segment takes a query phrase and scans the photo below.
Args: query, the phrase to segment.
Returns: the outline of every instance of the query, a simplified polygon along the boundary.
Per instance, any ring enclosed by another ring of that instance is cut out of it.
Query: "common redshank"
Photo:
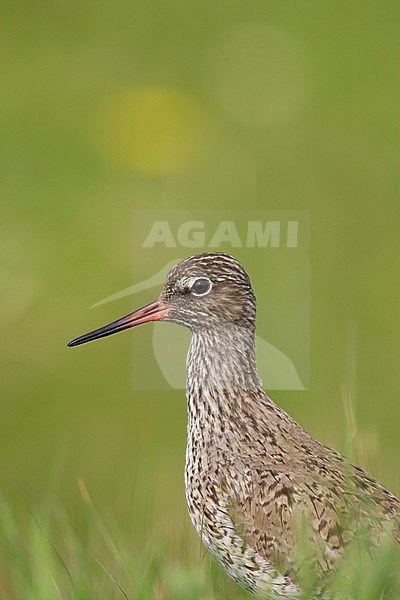
[[[255,357],[255,331],[256,301],[249,278],[242,266],[234,257],[221,252],[207,252],[187,258],[171,268],[161,294],[157,300],[114,322],[74,339],[68,346],[75,346],[151,321],[168,321],[188,327],[192,333],[187,362],[187,390],[188,422],[185,473],[186,499],[191,520],[205,545],[231,577],[252,593],[267,598],[292,598],[301,595],[300,573],[296,553],[299,519],[305,522],[313,547],[313,570],[321,580],[331,571],[354,539],[366,532],[372,546],[378,545],[387,529],[396,542],[400,541],[400,501],[376,480],[337,452],[319,443],[291,417],[272,401],[263,390],[257,371]]]

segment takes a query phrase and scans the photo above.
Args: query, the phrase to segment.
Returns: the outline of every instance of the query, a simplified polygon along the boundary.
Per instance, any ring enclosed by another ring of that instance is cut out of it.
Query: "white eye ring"
[[[189,280],[190,288],[191,293],[197,297],[201,297],[206,295],[211,292],[212,287],[212,283],[210,279],[206,277],[199,277],[197,278],[193,278]]]

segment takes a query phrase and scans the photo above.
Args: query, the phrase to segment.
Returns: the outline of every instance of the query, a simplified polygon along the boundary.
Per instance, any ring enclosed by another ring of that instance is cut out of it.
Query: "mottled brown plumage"
[[[295,557],[300,535],[306,535],[312,549],[313,569],[323,584],[324,576],[329,573],[354,539],[362,534],[372,547],[379,545],[384,532],[390,529],[394,540],[400,541],[400,502],[377,481],[358,467],[349,463],[340,454],[316,441],[292,418],[274,403],[262,389],[255,364],[255,299],[248,276],[235,258],[222,253],[205,253],[185,259],[170,271],[159,300],[135,313],[73,341],[72,346],[150,320],[172,321],[191,328],[192,336],[187,362],[188,431],[185,474],[187,503],[191,519],[206,546],[225,569],[238,583],[253,593],[262,593],[265,598],[288,598],[299,596],[300,567]]]

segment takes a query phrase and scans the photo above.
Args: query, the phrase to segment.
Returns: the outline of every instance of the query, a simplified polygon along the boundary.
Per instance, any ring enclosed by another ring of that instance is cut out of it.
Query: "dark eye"
[[[199,296],[203,296],[209,293],[211,289],[212,285],[210,280],[207,278],[203,278],[203,277],[195,280],[191,287],[191,291],[194,295]]]

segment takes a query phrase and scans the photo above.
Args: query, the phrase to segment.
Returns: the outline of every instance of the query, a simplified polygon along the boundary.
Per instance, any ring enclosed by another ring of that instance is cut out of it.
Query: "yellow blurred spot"
[[[161,87],[142,87],[118,92],[106,99],[101,106],[98,115],[97,129],[101,145],[109,158],[120,166],[149,175],[156,175],[184,170],[197,156],[201,145],[205,122],[205,117],[202,110],[193,99],[180,91]]]

